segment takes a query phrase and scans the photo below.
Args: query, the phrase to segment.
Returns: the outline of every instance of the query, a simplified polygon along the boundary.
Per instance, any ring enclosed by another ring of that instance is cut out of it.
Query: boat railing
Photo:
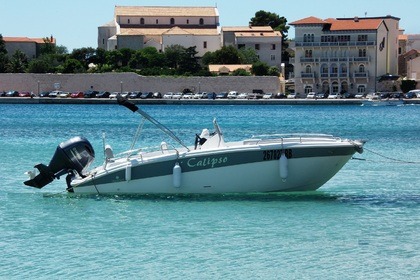
[[[297,142],[297,141],[301,143],[311,141],[326,141],[337,140],[341,139],[332,135],[325,134],[305,133],[298,133],[296,134],[271,134],[257,135],[253,135],[250,139],[244,140],[244,144],[272,143]]]

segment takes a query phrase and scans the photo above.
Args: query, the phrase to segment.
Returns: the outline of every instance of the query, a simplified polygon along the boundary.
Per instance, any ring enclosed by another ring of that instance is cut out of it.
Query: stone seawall
[[[255,89],[276,93],[280,91],[280,80],[276,77],[255,77],[229,76],[207,77],[160,77],[140,76],[134,73],[114,73],[92,74],[39,74],[27,73],[17,74],[8,73],[4,74],[0,74],[0,91],[7,91],[11,90],[24,91],[29,91],[35,93],[46,91],[59,90],[72,92],[77,91],[95,90],[100,91],[130,91],[175,92],[183,91],[185,89],[189,89],[195,92],[223,92],[233,90],[240,92],[251,92]]]

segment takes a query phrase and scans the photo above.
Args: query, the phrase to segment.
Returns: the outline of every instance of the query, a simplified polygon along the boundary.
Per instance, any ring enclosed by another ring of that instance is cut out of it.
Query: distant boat
[[[402,99],[392,98],[382,98],[378,95],[373,95],[372,97],[371,95],[368,99],[362,100],[362,106],[399,106],[404,104],[404,102]]]

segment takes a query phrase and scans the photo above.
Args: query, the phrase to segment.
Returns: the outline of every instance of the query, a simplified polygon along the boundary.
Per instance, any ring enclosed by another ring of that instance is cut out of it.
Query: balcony
[[[355,77],[353,78],[368,78],[369,74],[369,72],[367,71],[363,72],[354,72],[353,76]]]
[[[301,78],[315,78],[315,73],[313,72],[311,73],[301,72]]]
[[[347,47],[348,46],[374,46],[376,45],[376,41],[358,41],[338,42],[312,42],[294,41],[294,46],[297,47],[332,47],[336,46],[338,47],[343,46]]]

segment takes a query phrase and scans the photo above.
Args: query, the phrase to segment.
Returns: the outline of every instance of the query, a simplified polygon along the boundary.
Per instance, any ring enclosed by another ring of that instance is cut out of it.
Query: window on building
[[[203,48],[206,49],[207,47],[207,41],[204,41],[203,44]]]
[[[238,44],[238,49],[240,49],[245,48],[245,44]]]
[[[328,73],[328,67],[325,63],[324,65],[322,65],[321,69],[321,73],[326,74]]]
[[[314,42],[314,34],[304,34],[304,42]]]
[[[199,19],[199,24],[202,25],[204,24],[204,19],[202,18]]]
[[[333,82],[332,85],[332,92],[334,93],[338,93],[339,91],[339,86],[337,82]]]
[[[362,63],[360,66],[359,64],[359,71],[360,73],[364,73],[365,71],[365,67]]]
[[[102,44],[105,44],[105,39],[102,39]]]
[[[358,93],[365,93],[366,91],[366,86],[364,85],[359,85],[358,88]]]
[[[358,41],[367,41],[368,40],[368,36],[365,34],[360,34],[362,35],[358,35]]]
[[[140,20],[140,24],[143,25],[145,24],[145,22],[144,18],[141,18]]]
[[[275,55],[271,55],[271,61],[275,61],[276,60],[276,56]]]
[[[333,74],[338,73],[338,68],[336,64],[332,64],[331,67],[331,73],[335,73]]]
[[[276,50],[276,44],[272,44],[271,46],[271,50]]]
[[[359,49],[359,57],[366,57],[366,49]]]
[[[312,50],[305,50],[305,57],[308,58],[312,58]]]
[[[307,86],[309,85],[305,86],[305,90],[304,88],[305,92],[305,94],[309,94],[308,93],[313,91],[313,90],[312,86]]]
[[[255,44],[255,48],[256,50],[260,50],[260,44]]]
[[[305,73],[312,73],[312,67],[309,65],[308,64],[305,68]]]
[[[347,65],[343,64],[341,66],[341,73],[346,74],[347,72]]]
[[[129,20],[128,18],[127,23],[130,24],[130,19]]]
[[[170,19],[170,24],[173,25],[175,24],[175,19],[173,18]]]
[[[159,24],[159,20],[157,18],[156,20],[156,24]]]

